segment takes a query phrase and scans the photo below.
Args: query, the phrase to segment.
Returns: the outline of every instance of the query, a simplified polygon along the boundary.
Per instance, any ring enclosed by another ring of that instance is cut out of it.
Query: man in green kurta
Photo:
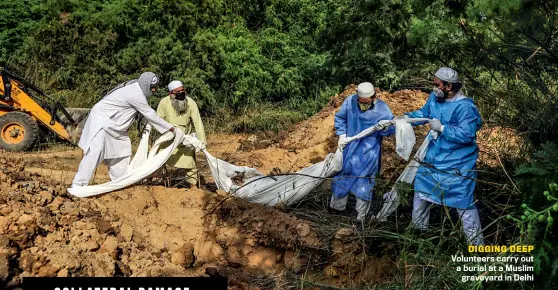
[[[185,134],[190,134],[194,132],[199,140],[207,145],[203,124],[200,116],[198,107],[194,100],[188,97],[181,81],[175,80],[168,84],[169,95],[161,100],[157,109],[157,114],[171,124],[183,130]],[[184,146],[179,146],[173,153],[167,162],[169,166],[185,169],[186,173],[186,181],[192,186],[197,186],[198,180],[198,172],[196,167],[195,154],[195,149]]]

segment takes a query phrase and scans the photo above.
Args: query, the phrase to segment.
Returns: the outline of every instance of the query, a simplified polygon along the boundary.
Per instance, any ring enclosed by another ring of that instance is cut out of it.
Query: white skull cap
[[[436,71],[435,76],[439,78],[441,80],[447,82],[454,83],[458,83],[459,81],[458,74],[454,69],[447,67],[442,67]]]
[[[358,97],[365,98],[369,98],[375,95],[375,89],[373,85],[369,82],[365,82],[360,84],[359,83],[357,90]]]
[[[173,91],[175,89],[183,86],[182,82],[178,80],[175,80],[171,82],[168,85],[168,89],[169,91]]]

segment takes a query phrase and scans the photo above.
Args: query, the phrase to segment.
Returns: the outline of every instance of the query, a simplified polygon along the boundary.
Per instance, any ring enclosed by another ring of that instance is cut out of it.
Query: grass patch
[[[270,131],[277,132],[288,129],[295,124],[305,119],[305,115],[299,112],[293,111],[283,107],[279,107],[268,104],[248,108],[236,114],[230,110],[224,108],[215,114],[210,116],[202,117],[205,129],[207,134],[220,133],[253,133]]]
[[[263,131],[272,131],[276,132],[288,129],[293,125],[303,120],[305,118],[301,113],[282,109],[267,108],[259,112],[256,110],[240,117],[231,123],[231,130],[234,132],[242,132],[253,133]]]
[[[290,129],[293,125],[310,117],[323,109],[331,97],[343,89],[338,86],[324,87],[319,93],[307,99],[290,99],[280,103],[262,102],[245,108],[237,112],[227,107],[222,107],[211,112],[204,112],[203,120],[205,129],[208,134],[215,133],[247,133],[268,132],[270,131],[277,132]]]

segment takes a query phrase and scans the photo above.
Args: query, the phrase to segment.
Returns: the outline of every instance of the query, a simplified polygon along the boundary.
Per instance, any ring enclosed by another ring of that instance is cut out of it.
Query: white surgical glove
[[[393,122],[390,120],[380,120],[378,123],[378,128],[379,126],[380,130],[385,131],[389,128],[389,126],[393,125]]]
[[[346,134],[341,134],[343,135],[339,135],[338,146],[340,150],[342,150],[346,144],[346,138],[347,140]]]
[[[440,120],[435,118],[429,121],[430,125],[430,129],[434,131],[441,132],[443,131],[443,126]]]

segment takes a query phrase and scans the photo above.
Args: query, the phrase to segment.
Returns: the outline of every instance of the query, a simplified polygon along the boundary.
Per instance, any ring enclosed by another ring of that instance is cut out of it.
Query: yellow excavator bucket
[[[39,134],[39,126],[43,126],[56,134],[60,138],[73,143],[77,142],[89,109],[71,109],[72,114],[67,110],[58,102],[49,97],[41,90],[12,72],[0,67],[0,147],[8,150],[19,151],[30,149],[37,139]],[[57,116],[60,112],[62,116]]]
[[[76,144],[79,140],[80,136],[88,116],[91,109],[89,108],[65,108],[70,115],[75,124],[71,125],[69,119],[64,115],[61,116],[61,122],[69,124],[65,128],[69,135],[69,142]]]

